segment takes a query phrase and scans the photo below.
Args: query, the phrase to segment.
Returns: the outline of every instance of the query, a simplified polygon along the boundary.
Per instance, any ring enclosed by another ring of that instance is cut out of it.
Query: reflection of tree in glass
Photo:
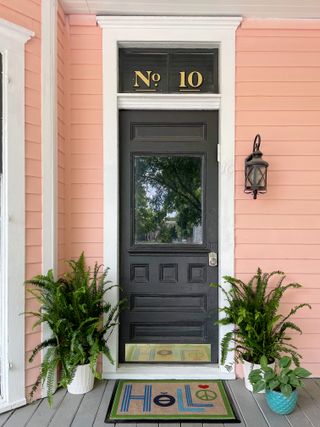
[[[184,157],[180,156],[154,157],[137,157],[135,163],[135,178],[136,192],[135,196],[136,218],[136,241],[143,241],[163,243],[189,241],[193,240],[194,227],[201,225],[201,157]]]

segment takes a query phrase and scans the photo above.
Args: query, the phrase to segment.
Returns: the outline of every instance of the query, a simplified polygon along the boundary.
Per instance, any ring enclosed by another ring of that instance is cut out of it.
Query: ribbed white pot
[[[245,386],[249,391],[253,392],[253,388],[248,378],[251,371],[256,369],[260,369],[262,365],[258,364],[254,364],[247,361],[243,360],[243,365],[242,363],[243,369]],[[274,362],[270,364],[268,364],[269,367],[274,368]],[[263,390],[258,393],[265,393],[265,391]]]
[[[89,364],[84,364],[86,365],[79,365],[76,369],[75,375],[72,381],[67,387],[69,393],[74,394],[83,394],[88,392],[92,390],[94,383],[94,374],[93,374]]]

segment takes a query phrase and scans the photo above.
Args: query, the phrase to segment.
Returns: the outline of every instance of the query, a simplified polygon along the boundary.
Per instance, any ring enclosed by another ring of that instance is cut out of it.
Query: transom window
[[[218,49],[164,49],[157,48],[153,49],[121,48],[119,54],[120,79],[119,84],[119,92],[132,92],[177,93],[189,92],[204,93],[218,93]]]

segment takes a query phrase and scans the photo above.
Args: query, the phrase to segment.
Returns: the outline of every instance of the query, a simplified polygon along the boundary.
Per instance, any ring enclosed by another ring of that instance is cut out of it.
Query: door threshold
[[[222,379],[226,380],[235,379],[235,371],[233,370],[229,372],[223,367],[221,367],[217,364],[212,364],[190,365],[162,364],[131,364],[120,364],[115,371],[103,372],[103,378],[106,379],[209,379]]]

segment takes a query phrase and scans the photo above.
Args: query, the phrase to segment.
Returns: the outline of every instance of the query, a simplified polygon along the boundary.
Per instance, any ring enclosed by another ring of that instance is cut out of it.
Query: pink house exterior
[[[301,283],[304,287],[302,291],[288,293],[280,309],[285,313],[294,304],[304,302],[312,304],[312,310],[302,309],[296,317],[296,321],[303,331],[303,335],[294,334],[293,339],[303,357],[303,364],[315,377],[320,376],[320,229],[320,81],[320,19],[274,19],[266,17],[256,19],[244,16],[235,27],[234,112],[234,184],[233,239],[234,243],[233,274],[242,279],[249,279],[259,266],[265,271],[281,270],[287,273],[288,281]],[[24,280],[53,268],[57,274],[63,273],[65,268],[64,260],[85,252],[88,263],[92,264],[96,261],[109,265],[107,241],[110,223],[106,224],[106,214],[113,202],[112,198],[106,198],[106,151],[108,147],[104,140],[108,134],[104,111],[108,106],[107,84],[108,64],[104,57],[103,40],[108,37],[108,23],[99,26],[96,14],[69,13],[70,3],[40,0],[0,0],[0,19],[17,25],[33,32],[24,48],[24,122],[15,125],[24,127],[25,243]],[[254,200],[244,192],[244,159],[251,152],[253,139],[258,132],[262,137],[262,151],[269,164],[267,193]],[[2,408],[6,409],[23,403],[23,396],[29,392],[39,372],[40,356],[31,365],[28,361],[31,351],[45,333],[38,328],[32,330],[33,318],[28,313],[24,317],[24,367],[25,378],[21,382],[20,397],[4,400]],[[20,283],[17,287],[25,302],[20,312],[37,310],[36,301]],[[14,366],[7,373],[9,379]]]

